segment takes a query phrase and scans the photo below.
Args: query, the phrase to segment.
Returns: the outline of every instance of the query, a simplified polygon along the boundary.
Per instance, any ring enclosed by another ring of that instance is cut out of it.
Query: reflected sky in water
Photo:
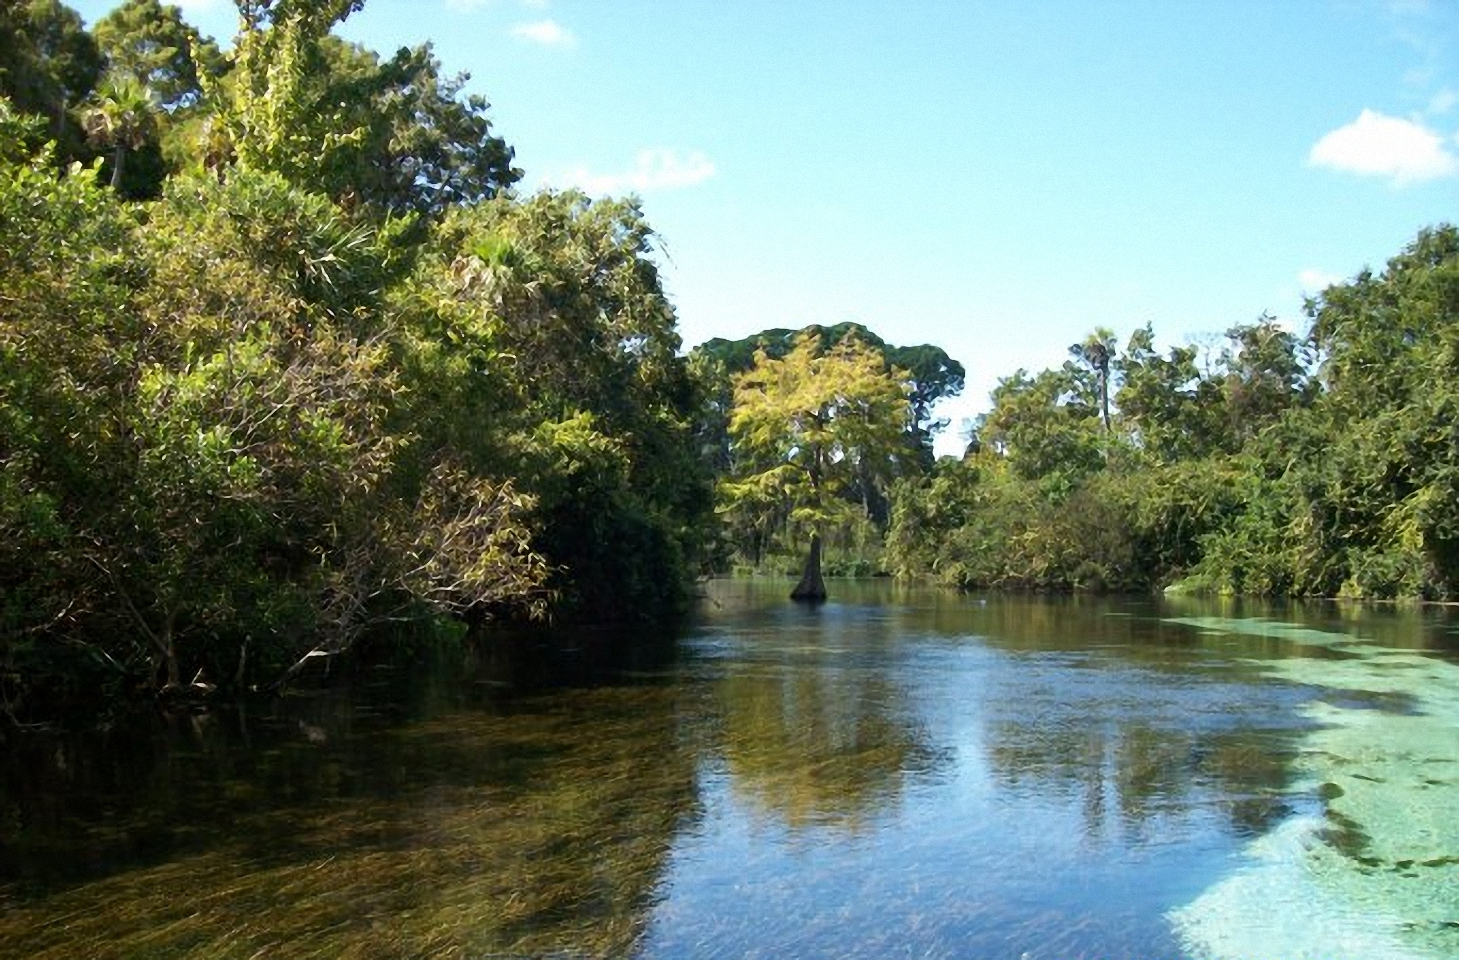
[[[792,957],[1149,958],[1242,955],[1211,946],[1240,924],[1225,893],[1298,824],[1323,824],[1370,795],[1351,789],[1345,802],[1313,764],[1312,743],[1340,744],[1330,712],[1415,719],[1433,686],[1455,695],[1452,624],[1441,613],[1073,598],[971,597],[871,583],[835,585],[836,602],[813,608],[785,603],[782,583],[712,582],[697,619],[677,637],[658,639],[595,634],[531,637],[410,666],[361,670],[316,693],[97,733],[9,742],[0,765],[0,957]],[[1350,678],[1352,664],[1394,653],[1436,668],[1422,691]],[[1328,829],[1305,835],[1340,861],[1369,855],[1352,835]]]

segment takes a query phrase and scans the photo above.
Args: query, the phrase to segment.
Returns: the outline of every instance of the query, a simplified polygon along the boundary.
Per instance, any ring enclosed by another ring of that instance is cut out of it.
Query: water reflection
[[[735,788],[795,826],[832,820],[863,821],[894,804],[907,777],[921,777],[949,761],[950,745],[932,742],[923,715],[976,710],[990,773],[999,788],[1015,795],[1066,798],[1080,809],[1086,842],[1140,843],[1181,818],[1215,812],[1239,835],[1259,835],[1293,808],[1282,792],[1289,776],[1291,734],[1307,725],[1291,714],[1307,695],[1303,691],[1275,689],[1247,704],[1246,691],[1260,676],[1232,662],[1230,635],[1222,635],[1220,657],[1210,657],[1216,641],[1163,617],[1160,603],[1092,597],[969,597],[875,582],[839,583],[837,603],[813,613],[787,609],[765,584],[720,584],[716,602],[745,612],[752,625],[736,629],[719,697],[728,733],[724,747]],[[1016,662],[963,668],[974,688],[948,691],[949,701],[935,703],[936,681],[913,670],[915,643],[948,640],[961,652],[973,644],[1011,652]],[[1261,654],[1264,642],[1256,638],[1239,649],[1242,657]]]
[[[928,957],[1182,957],[1164,913],[1211,879],[1238,844],[1287,813],[1290,743],[1307,724],[1294,713],[1303,691],[1262,681],[1257,671],[1204,644],[1196,631],[1159,622],[1149,604],[1018,598],[973,598],[873,584],[838,584],[836,600],[813,614],[787,609],[775,585],[717,584],[714,613],[693,643],[701,674],[714,682],[723,728],[723,776],[702,780],[705,820],[677,846],[666,884],[675,896],[658,906],[644,952],[653,957],[710,956],[879,957],[902,951]]]
[[[1068,798],[1079,807],[1085,841],[1095,846],[1130,845],[1151,840],[1175,822],[1206,811],[1223,816],[1234,834],[1256,837],[1293,810],[1282,792],[1289,778],[1288,765],[1293,755],[1283,736],[1248,731],[1199,735],[1134,722],[1107,724],[1075,734],[1050,737],[1015,721],[997,725],[988,759],[1001,785],[1010,791],[1035,792]]]
[[[909,778],[926,776],[940,757],[909,708],[906,690],[891,668],[896,637],[889,621],[861,616],[838,616],[836,608],[791,608],[760,629],[735,633],[734,654],[716,685],[721,732],[719,746],[735,792],[762,814],[778,817],[787,827],[836,826],[857,832],[898,800]]]
[[[872,584],[836,584],[836,602],[811,610],[785,603],[783,584],[719,583],[687,635],[603,662],[593,650],[621,650],[620,637],[560,636],[551,656],[531,642],[493,645],[456,661],[335,678],[325,693],[99,735],[8,743],[0,753],[0,957],[836,957],[1181,958],[1197,940],[1187,903],[1229,920],[1228,899],[1208,898],[1247,845],[1277,851],[1323,843],[1325,864],[1371,861],[1421,874],[1415,892],[1459,868],[1446,851],[1373,830],[1400,786],[1435,793],[1459,708],[1459,667],[1419,670],[1453,649],[1449,621],[1433,613],[1134,601],[966,596]],[[1427,747],[1421,770],[1405,759],[1362,780],[1352,763],[1377,731]],[[1368,644],[1332,640],[1333,631],[1387,637],[1381,656]],[[1398,887],[1385,874],[1350,881],[1361,894]],[[1443,903],[1413,917],[1441,925]],[[1451,821],[1414,821],[1438,837]],[[1344,835],[1337,814],[1364,828]],[[1289,830],[1314,821],[1329,834]]]

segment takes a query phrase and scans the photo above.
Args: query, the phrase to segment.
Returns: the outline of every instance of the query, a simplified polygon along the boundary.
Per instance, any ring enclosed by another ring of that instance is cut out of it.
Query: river
[[[693,622],[675,637],[564,634],[550,647],[529,640],[352,672],[308,693],[7,745],[0,761],[0,957],[51,958],[870,958],[1420,960],[1459,955],[1459,618],[1438,610],[1195,601],[971,596],[871,582],[832,583],[832,603],[809,608],[784,601],[785,583],[712,582]]]

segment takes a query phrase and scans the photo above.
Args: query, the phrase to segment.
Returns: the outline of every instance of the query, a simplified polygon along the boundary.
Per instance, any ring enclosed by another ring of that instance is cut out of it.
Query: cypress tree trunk
[[[818,533],[812,536],[810,551],[802,577],[790,596],[793,601],[821,602],[825,600],[827,595],[821,572],[821,539]]]

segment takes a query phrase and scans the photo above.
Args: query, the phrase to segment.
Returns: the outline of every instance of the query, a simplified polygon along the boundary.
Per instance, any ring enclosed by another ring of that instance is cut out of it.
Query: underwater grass
[[[594,711],[595,737],[583,738],[577,709],[529,717],[455,716],[391,732],[403,757],[419,756],[421,787],[392,798],[339,798],[306,810],[285,806],[236,824],[232,841],[169,863],[121,872],[35,901],[0,901],[0,954],[55,960],[125,958],[396,958],[571,955],[585,957],[624,957],[641,935],[672,838],[696,812],[693,760],[679,747],[668,691],[646,688],[582,693],[584,711],[607,698],[610,711]],[[509,775],[472,783],[476,759],[507,749],[524,758]],[[249,835],[288,833],[289,845],[259,857]]]
[[[1357,637],[1251,619],[1189,618],[1179,621],[1204,630],[1273,637],[1343,653],[1340,658],[1287,658],[1262,665],[1271,676],[1316,689],[1318,696],[1304,711],[1317,725],[1303,740],[1294,765],[1301,779],[1292,789],[1321,798],[1323,815],[1294,818],[1252,846],[1244,867],[1171,916],[1195,956],[1220,960],[1274,956],[1364,960],[1459,957],[1459,666],[1440,658],[1386,648]],[[1365,694],[1369,701],[1355,706],[1352,700]]]

